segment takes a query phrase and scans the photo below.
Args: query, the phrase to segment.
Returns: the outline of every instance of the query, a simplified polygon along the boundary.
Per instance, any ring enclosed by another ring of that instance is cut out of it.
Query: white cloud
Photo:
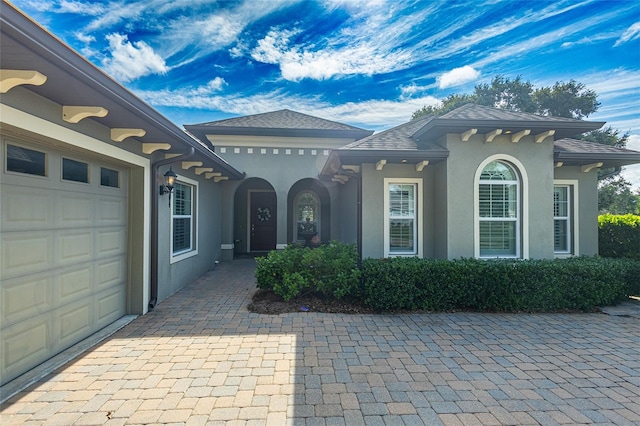
[[[462,67],[456,68],[441,75],[438,79],[438,87],[441,89],[458,86],[476,80],[480,76],[480,72],[472,67],[467,65]]]
[[[634,40],[640,38],[640,22],[636,22],[629,27],[619,38],[613,46],[616,47],[629,41]]]
[[[143,41],[140,41],[131,43],[126,35],[116,34],[110,34],[105,37],[109,43],[109,47],[111,51],[111,58],[104,59],[103,63],[105,71],[120,81],[127,82],[146,75],[166,73],[169,69],[162,58],[154,52],[152,48]]]

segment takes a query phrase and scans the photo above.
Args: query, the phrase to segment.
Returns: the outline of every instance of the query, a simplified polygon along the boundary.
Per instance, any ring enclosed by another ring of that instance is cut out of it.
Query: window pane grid
[[[400,255],[410,255],[418,253],[417,240],[417,209],[416,202],[417,184],[413,183],[389,183],[387,187],[388,194],[387,220],[388,234],[387,249],[389,254]]]
[[[571,253],[572,249],[571,244],[570,206],[570,188],[567,186],[554,186],[554,252],[559,253]]]
[[[193,249],[193,237],[192,198],[193,189],[191,186],[178,183],[175,183],[173,193],[174,197],[173,204],[173,253],[175,254],[191,250]]]
[[[497,161],[488,164],[481,173],[478,191],[479,239],[480,256],[504,256],[509,257],[518,255],[519,223],[519,186],[516,173],[508,164]]]

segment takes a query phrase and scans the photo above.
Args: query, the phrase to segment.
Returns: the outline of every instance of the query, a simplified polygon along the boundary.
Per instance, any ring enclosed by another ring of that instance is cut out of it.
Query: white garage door
[[[4,384],[119,318],[125,314],[127,281],[127,169],[75,152],[65,152],[10,139],[2,139],[3,166],[0,189],[0,256],[1,260],[0,289],[0,328],[1,350],[0,383]]]

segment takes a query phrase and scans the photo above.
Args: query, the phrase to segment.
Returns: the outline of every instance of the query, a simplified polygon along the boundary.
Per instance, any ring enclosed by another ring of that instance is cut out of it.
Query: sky
[[[239,116],[288,109],[376,131],[380,131],[410,121],[412,113],[426,105],[434,105],[450,94],[472,93],[476,84],[489,83],[497,74],[512,79],[520,76],[537,88],[574,80],[597,93],[601,107],[586,120],[606,121],[608,126],[630,135],[627,147],[640,151],[640,3],[636,0],[511,1],[489,0],[421,0],[417,1],[387,0],[254,0],[236,1],[188,0],[11,0],[13,4],[179,126]],[[640,165],[627,167],[622,175],[640,190]]]

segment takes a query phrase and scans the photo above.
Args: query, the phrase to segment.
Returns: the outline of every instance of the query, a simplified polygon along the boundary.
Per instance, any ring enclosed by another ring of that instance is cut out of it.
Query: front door
[[[250,192],[250,251],[266,251],[276,249],[276,225],[277,221],[276,208],[276,196],[274,192]]]

